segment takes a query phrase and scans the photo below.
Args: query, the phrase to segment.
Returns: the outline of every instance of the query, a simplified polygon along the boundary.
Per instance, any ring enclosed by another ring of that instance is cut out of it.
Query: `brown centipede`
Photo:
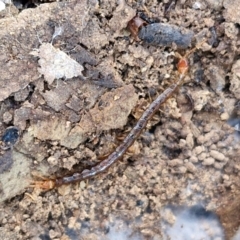
[[[161,104],[165,102],[174,92],[182,82],[184,77],[189,69],[187,58],[197,47],[186,53],[185,56],[181,57],[177,65],[178,72],[180,75],[178,81],[170,86],[155,99],[149,106],[142,115],[136,124],[127,136],[119,146],[105,159],[95,166],[89,169],[86,169],[81,172],[77,172],[70,175],[61,177],[54,179],[48,179],[41,181],[35,181],[33,186],[39,187],[46,190],[49,190],[62,185],[67,184],[79,182],[83,180],[91,178],[105,171],[121,158],[125,154],[128,149],[134,142],[138,138],[142,131],[146,126],[148,122],[158,110],[160,108]]]

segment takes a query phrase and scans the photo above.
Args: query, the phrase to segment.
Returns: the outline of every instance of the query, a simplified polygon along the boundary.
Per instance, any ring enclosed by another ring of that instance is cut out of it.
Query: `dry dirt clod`
[[[60,50],[56,48],[50,43],[44,43],[40,46],[38,56],[40,58],[38,62],[39,62],[40,68],[37,70],[42,74],[43,74],[46,81],[51,85],[55,79],[59,79],[63,78],[70,79],[74,77],[82,76],[82,72],[84,69],[81,65],[74,60],[70,58],[67,54]]]

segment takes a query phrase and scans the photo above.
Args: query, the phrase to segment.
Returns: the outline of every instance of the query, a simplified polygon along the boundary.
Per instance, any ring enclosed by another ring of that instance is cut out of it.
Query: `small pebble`
[[[196,1],[197,2],[194,2],[192,6],[194,10],[195,9],[198,10],[196,9],[201,9],[202,5],[200,2]]]
[[[54,156],[50,156],[47,160],[49,164],[53,165],[57,165],[58,163],[58,161]]]
[[[208,156],[208,154],[204,152],[202,152],[198,157],[198,158],[200,161],[204,161]]]
[[[17,128],[13,126],[8,128],[7,128],[4,134],[1,139],[4,143],[5,143],[6,147],[10,147],[14,145],[17,141],[19,137],[19,132],[18,128]]]
[[[69,195],[71,191],[71,186],[69,185],[63,185],[58,188],[58,193],[63,196]]]
[[[85,189],[86,185],[86,182],[85,181],[81,181],[80,184],[80,189],[83,189],[81,190]]]
[[[198,155],[204,151],[204,146],[198,146],[194,148],[194,153],[195,151],[196,155]]]
[[[224,180],[229,180],[229,175],[224,174],[223,177]]]
[[[177,166],[181,166],[183,164],[183,160],[179,159],[174,159],[170,161],[169,160],[168,165],[172,167]]]
[[[55,238],[60,236],[60,233],[59,232],[52,229],[49,231],[49,235],[51,239],[55,239]]]
[[[214,165],[215,168],[218,169],[222,169],[226,164],[226,162],[215,162]]]
[[[165,209],[163,213],[164,213],[163,215],[163,219],[168,223],[171,225],[173,225],[175,223],[176,219],[176,218],[172,211],[170,210],[172,209]]]
[[[189,161],[193,163],[197,163],[198,162],[198,158],[194,156],[191,156],[189,160]]]
[[[192,149],[194,146],[194,141],[192,133],[189,133],[187,136],[186,141],[189,148]]]
[[[0,11],[6,10],[5,9],[5,2],[4,4],[1,0],[0,3]]]
[[[210,156],[214,158],[219,161],[225,161],[225,157],[222,153],[215,150],[211,150],[210,152]]]
[[[7,124],[11,121],[12,121],[12,114],[9,112],[5,112],[3,115],[3,122]]]
[[[185,165],[188,171],[193,173],[196,172],[197,168],[195,167],[193,163],[189,162],[185,163]]]
[[[204,159],[202,164],[206,166],[209,166],[214,164],[215,160],[214,158],[210,157],[205,159]]]
[[[179,172],[183,174],[187,172],[187,168],[183,166],[180,166],[179,168]]]
[[[229,114],[227,112],[223,112],[225,113],[222,113],[220,117],[222,121],[225,121],[229,119]]]

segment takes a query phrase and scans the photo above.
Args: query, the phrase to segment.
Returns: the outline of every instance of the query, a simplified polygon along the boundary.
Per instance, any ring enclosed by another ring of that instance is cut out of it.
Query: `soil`
[[[240,6],[237,0],[214,1],[210,0],[200,1],[185,0],[179,1],[147,1],[143,4],[138,1],[112,1],[82,0],[39,3],[31,0],[30,8],[8,5],[0,13],[0,63],[1,67],[0,88],[0,133],[2,137],[0,156],[0,239],[31,239],[35,240],[56,239],[66,240],[75,239],[175,239],[169,229],[177,224],[180,217],[187,215],[195,221],[204,218],[214,220],[217,224],[202,222],[198,225],[207,225],[208,236],[201,239],[232,239],[240,225],[240,163],[239,127],[240,121],[240,51],[239,44]],[[95,165],[111,153],[131,129],[152,100],[178,79],[177,67],[178,55],[183,55],[195,46],[200,47],[188,56],[190,68],[183,85],[167,100],[139,138],[119,162],[115,164],[106,172],[86,181],[59,187],[49,191],[43,191],[37,187],[31,187],[36,180],[52,179],[78,172]],[[146,21],[138,37],[132,37],[126,25],[137,14]],[[159,35],[162,26],[167,27],[167,32],[177,36],[177,40],[167,40]],[[200,239],[196,231],[188,235],[180,239]],[[219,231],[209,230],[211,226],[221,227]],[[200,46],[202,39],[207,40]]]

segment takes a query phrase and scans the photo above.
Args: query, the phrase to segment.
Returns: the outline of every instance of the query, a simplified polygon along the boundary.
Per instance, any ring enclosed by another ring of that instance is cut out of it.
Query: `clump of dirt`
[[[108,1],[84,0],[41,3],[31,8],[19,10],[12,5],[6,5],[6,9],[1,11],[0,30],[1,71],[0,90],[0,133],[2,137],[10,126],[18,130],[17,140],[6,146],[6,138],[2,138],[0,154],[0,229],[1,239],[113,239],[112,235],[130,239],[163,239],[163,221],[172,222],[172,214],[163,217],[165,206],[194,206],[200,203],[207,211],[218,212],[227,239],[231,239],[239,226],[239,206],[233,203],[226,208],[226,201],[239,196],[239,95],[239,15],[237,0],[227,1],[171,1],[164,3],[152,0],[142,5],[137,1]],[[96,165],[116,148],[154,98],[178,79],[177,64],[179,58],[203,40],[207,40],[188,57],[190,69],[178,91],[167,100],[139,138],[120,161],[111,167],[107,172],[87,181],[60,187],[47,192],[31,188],[32,180],[52,179],[82,171]],[[144,38],[134,39],[127,28],[128,24],[137,14],[145,23],[136,30],[144,33]],[[164,42],[164,35],[172,31],[181,39]],[[158,26],[167,26],[167,32],[163,29]]]

